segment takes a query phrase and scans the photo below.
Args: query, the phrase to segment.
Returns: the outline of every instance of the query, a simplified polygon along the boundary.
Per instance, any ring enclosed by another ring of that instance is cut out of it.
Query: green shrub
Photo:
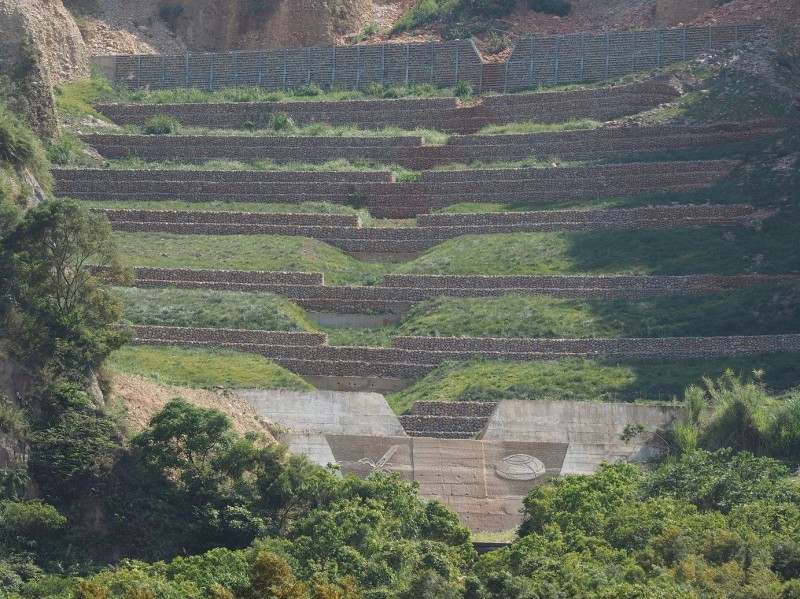
[[[295,130],[295,124],[289,115],[283,112],[275,112],[272,116],[270,120],[269,128],[275,131],[286,132]]]
[[[43,167],[46,163],[42,146],[31,129],[13,114],[4,104],[0,104],[0,161],[8,162],[16,167],[26,167],[36,170]]]
[[[534,11],[563,17],[567,15],[571,12],[571,4],[566,0],[529,0],[529,8]]]
[[[313,83],[308,84],[299,86],[291,90],[290,91],[291,95],[303,97],[314,97],[324,94],[323,90],[317,85]]]
[[[473,94],[473,87],[471,82],[466,80],[461,80],[455,87],[453,93],[455,97],[465,100],[472,98]]]
[[[72,133],[64,131],[60,140],[51,144],[47,151],[47,156],[51,164],[59,166],[64,166],[76,164],[80,162],[83,155],[83,145],[79,139]]]
[[[178,133],[181,124],[175,119],[167,115],[159,115],[151,118],[146,121],[143,129],[144,133],[149,135]]]

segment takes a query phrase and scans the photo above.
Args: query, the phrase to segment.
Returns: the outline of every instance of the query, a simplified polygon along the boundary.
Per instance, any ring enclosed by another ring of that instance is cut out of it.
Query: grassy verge
[[[480,298],[434,298],[421,303],[405,315],[398,324],[377,328],[357,329],[353,328],[331,329],[317,326],[307,320],[302,310],[288,300],[272,294],[173,289],[160,290],[120,289],[116,291],[124,302],[126,320],[138,324],[274,330],[322,330],[328,333],[330,345],[390,346],[394,335],[565,338],[702,336],[776,334],[794,334],[800,332],[800,312],[792,308],[800,291],[797,285],[781,284],[742,290],[732,290],[701,296],[666,296],[641,300],[563,299],[520,295]]]
[[[159,233],[124,233],[116,232],[114,237],[125,266],[145,266],[169,268],[203,268],[282,271],[324,272],[327,284],[377,284],[389,265],[358,261],[339,250],[316,240],[300,237],[254,235],[248,236],[182,235]]]
[[[106,200],[78,200],[88,208],[159,210],[182,211],[242,212],[305,214],[357,214],[363,218],[370,218],[366,210],[325,202],[305,202],[294,204],[216,201],[211,202],[158,201]]]
[[[563,131],[593,129],[601,127],[603,122],[590,119],[581,119],[579,120],[572,120],[561,123],[557,123],[547,124],[530,121],[486,126],[480,129],[476,134],[480,135],[505,134],[519,134]]]
[[[313,388],[300,378],[261,356],[225,350],[167,347],[129,346],[114,352],[106,362],[112,370],[145,377],[166,384],[198,388],[225,387],[250,387],[308,389]]]
[[[311,83],[287,90],[272,90],[256,87],[247,87],[225,88],[209,91],[192,88],[182,88],[163,90],[131,90],[123,87],[115,88],[113,96],[107,96],[103,99],[130,103],[147,104],[192,103],[262,102],[333,101],[368,99],[453,97],[453,89],[425,84],[413,84],[406,86],[385,86],[378,84],[367,84],[360,90],[345,89],[334,87],[323,88]]]
[[[698,336],[771,334],[800,333],[800,311],[791,308],[800,294],[800,286],[782,285],[740,290],[731,290],[703,296],[666,296],[641,300],[561,299],[546,297],[514,295],[486,298],[436,298],[423,302],[407,313],[391,333],[395,335],[572,338]]]
[[[407,176],[413,172],[400,166],[376,164],[366,160],[351,161],[343,159],[337,159],[318,164],[314,163],[277,163],[267,160],[248,162],[221,159],[208,161],[201,163],[187,163],[170,161],[154,162],[147,161],[137,156],[132,156],[125,158],[108,160],[110,169],[125,170],[171,170],[192,171],[215,170],[237,171],[326,172],[334,171],[339,172],[379,172],[392,171],[401,176]]]
[[[397,414],[408,410],[414,401],[496,401],[506,399],[526,400],[531,399],[612,401],[629,402],[639,400],[670,402],[673,396],[681,396],[686,386],[701,382],[704,376],[717,377],[729,368],[747,378],[755,370],[763,370],[765,384],[779,392],[800,384],[796,354],[769,354],[754,357],[681,360],[622,360],[618,361],[575,359],[531,362],[497,362],[481,360],[445,363],[412,386],[402,391],[388,395],[387,399]]]
[[[422,274],[605,274],[665,274],[676,275],[698,273],[732,274],[753,272],[764,273],[781,273],[796,272],[800,263],[800,250],[793,240],[796,229],[782,221],[766,223],[762,231],[741,227],[726,229],[676,229],[661,231],[607,231],[481,235],[469,235],[449,240],[429,250],[414,260],[396,267],[395,272]]]
[[[150,289],[118,288],[113,291],[124,302],[124,319],[130,323],[163,326],[225,328],[294,331],[311,331],[314,327],[305,317],[303,310],[285,298],[269,293],[252,293],[180,289]]]
[[[424,137],[426,145],[445,145],[448,141],[451,134],[431,129],[404,129],[394,126],[389,126],[379,129],[362,129],[352,125],[332,125],[324,123],[314,123],[308,125],[291,127],[285,130],[276,130],[271,128],[255,129],[219,129],[204,127],[191,127],[180,125],[175,133],[182,135],[238,137],[295,137],[299,136],[316,137],[356,137],[360,138],[407,137]],[[111,130],[107,127],[98,127],[86,126],[81,128],[82,132],[91,132],[123,135],[144,133],[144,127],[133,125],[127,125]]]

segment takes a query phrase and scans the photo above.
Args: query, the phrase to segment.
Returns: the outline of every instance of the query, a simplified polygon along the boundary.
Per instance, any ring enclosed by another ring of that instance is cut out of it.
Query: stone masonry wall
[[[361,365],[370,365],[369,372],[392,378],[417,378],[445,360],[468,360],[478,356],[493,360],[518,360],[549,359],[570,356],[617,358],[694,358],[751,355],[776,352],[800,352],[800,335],[595,339],[521,339],[430,337],[394,337],[392,348],[346,346],[342,347],[328,346],[324,335],[304,333],[136,326],[137,343],[160,345],[185,345],[201,347],[224,347],[262,355],[302,375],[322,374],[344,376],[368,376]],[[415,371],[409,365],[422,367]]]
[[[277,163],[323,163],[334,159],[367,160],[373,164],[396,165],[415,170],[422,170],[449,164],[517,160],[532,157],[543,159],[554,157],[570,160],[613,158],[622,155],[637,155],[674,149],[745,141],[777,131],[790,124],[783,121],[764,120],[746,123],[730,122],[696,126],[603,127],[598,129],[519,134],[489,135],[453,135],[445,146],[426,146],[422,137],[316,137],[268,136],[246,137],[175,135],[162,136],[103,134],[84,135],[80,138],[106,158],[123,158],[133,155],[148,161],[178,160],[182,162],[199,163],[215,159],[223,159],[243,161],[271,160]]]
[[[196,202],[229,200],[247,202],[292,203],[308,201],[327,201],[367,209],[379,218],[408,218],[456,203],[467,202],[509,203],[518,202],[546,203],[576,199],[688,191],[712,185],[724,179],[738,163],[730,160],[610,164],[557,168],[479,169],[452,171],[424,171],[419,182],[390,182],[393,174],[377,172],[307,172],[295,173],[264,171],[103,170],[53,169],[57,196],[81,199],[179,200]]]
[[[343,217],[338,225],[325,217],[334,215],[276,215],[289,218],[274,218],[268,213],[223,213],[186,211],[94,210],[107,216],[115,230],[133,232],[149,231],[182,234],[227,235],[271,235],[304,236],[320,240],[348,252],[405,252],[414,253],[423,251],[446,240],[463,235],[576,230],[652,229],[716,226],[756,226],[774,213],[742,205],[663,206],[610,210],[566,210],[473,214],[419,215],[417,227],[363,227],[353,223],[359,219],[354,215],[347,226]]]
[[[354,287],[328,286],[322,284],[322,275],[318,273],[269,273],[254,271],[204,271],[188,269],[170,269],[138,268],[136,286],[148,288],[163,288],[167,287],[270,292],[284,296],[307,309],[343,313],[403,313],[415,303],[431,297],[490,297],[513,293],[541,295],[564,298],[621,298],[636,299],[669,295],[695,295],[730,289],[800,280],[798,275],[733,275],[639,276],[616,275],[600,276],[541,275],[518,276],[448,275],[385,275],[383,285]]]
[[[169,115],[188,127],[230,128],[267,127],[276,112],[286,113],[300,126],[316,123],[335,125],[356,125],[362,128],[377,129],[395,125],[404,129],[423,128],[463,134],[474,133],[488,125],[531,120],[542,123],[554,123],[577,119],[609,120],[656,107],[660,104],[674,100],[680,94],[674,86],[656,80],[596,89],[563,91],[556,93],[535,93],[489,97],[463,105],[453,98],[296,102],[232,103],[208,104],[105,104],[98,107],[103,114],[119,125],[142,125],[153,116]]]

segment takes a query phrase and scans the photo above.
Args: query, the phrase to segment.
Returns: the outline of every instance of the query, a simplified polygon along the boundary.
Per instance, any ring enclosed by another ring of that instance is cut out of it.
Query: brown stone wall
[[[751,355],[776,352],[800,352],[800,335],[774,335],[752,336],[600,339],[534,339],[427,337],[395,337],[391,348],[369,347],[336,347],[326,345],[326,338],[323,334],[262,331],[136,326],[137,343],[159,345],[182,345],[200,347],[223,347],[262,355],[302,375],[355,376],[380,376],[390,378],[418,378],[445,360],[467,360],[478,356],[493,360],[523,360],[550,359],[570,356],[616,358],[694,358]]]
[[[452,171],[424,171],[419,182],[393,182],[393,174],[384,172],[321,172],[225,171],[54,169],[57,196],[81,199],[104,199],[265,202],[270,203],[295,203],[307,201],[327,201],[339,204],[368,208],[373,215],[383,218],[408,218],[457,203],[466,202],[511,203],[518,202],[545,203],[581,199],[688,191],[712,185],[724,179],[738,163],[728,160],[609,164],[556,168],[476,169]]]
[[[422,137],[315,137],[269,136],[247,137],[172,135],[166,136],[101,134],[84,135],[80,138],[107,158],[123,158],[133,155],[148,161],[178,160],[189,163],[200,163],[215,159],[227,159],[248,162],[267,159],[279,163],[323,163],[334,159],[366,160],[374,164],[396,165],[415,170],[422,170],[449,164],[514,160],[532,157],[543,159],[558,157],[565,160],[601,159],[627,155],[635,156],[658,151],[744,141],[779,131],[790,123],[766,120],[747,123],[731,122],[694,126],[604,127],[600,129],[501,135],[453,135],[445,146],[427,146]]]
[[[562,210],[501,213],[419,215],[417,227],[387,227],[365,228],[360,226],[357,216],[250,213],[227,213],[180,211],[116,210],[95,210],[107,215],[115,230],[133,232],[143,231],[182,234],[225,235],[273,235],[304,236],[320,240],[348,252],[406,252],[413,253],[423,251],[446,240],[463,235],[576,230],[657,229],[714,226],[754,226],[774,213],[742,205],[687,205],[683,206],[662,206],[612,210]]]
[[[541,295],[564,298],[621,298],[636,299],[669,295],[697,295],[728,289],[800,280],[797,275],[733,275],[639,276],[615,275],[599,276],[539,275],[517,276],[465,275],[385,275],[383,286],[344,287],[323,285],[321,273],[269,273],[254,271],[207,271],[187,269],[138,268],[136,286],[146,288],[180,288],[270,292],[284,296],[307,309],[343,313],[403,313],[415,303],[430,297],[492,297],[511,293]]]
[[[679,92],[671,85],[657,82],[642,82],[613,87],[552,93],[536,93],[488,97],[463,106],[453,98],[378,100],[356,100],[337,102],[285,102],[206,104],[177,104],[141,105],[109,104],[98,106],[101,112],[119,125],[129,124],[142,125],[151,117],[164,114],[171,116],[186,126],[221,128],[267,127],[276,112],[286,113],[299,125],[322,123],[334,125],[353,125],[373,129],[396,125],[405,129],[426,128],[457,133],[475,133],[484,126],[529,120],[544,123],[553,123],[586,118],[607,120],[653,108],[678,96]]]

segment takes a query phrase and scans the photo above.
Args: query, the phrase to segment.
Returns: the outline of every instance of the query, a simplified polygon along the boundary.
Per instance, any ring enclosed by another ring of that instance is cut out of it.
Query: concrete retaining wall
[[[322,433],[388,436],[405,436],[405,432],[398,419],[381,395],[373,393],[333,392],[329,391],[302,391],[247,389],[237,389],[232,392],[244,399],[270,420],[293,432],[302,431],[313,431]]]

